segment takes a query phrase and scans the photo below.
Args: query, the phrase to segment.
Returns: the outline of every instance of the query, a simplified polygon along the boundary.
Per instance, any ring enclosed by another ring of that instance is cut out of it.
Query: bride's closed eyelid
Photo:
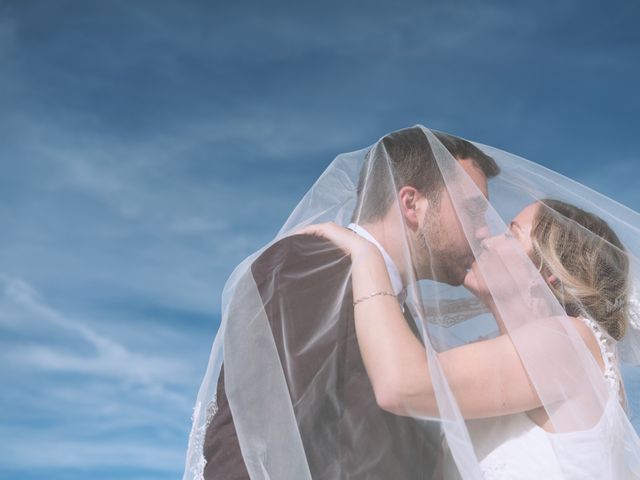
[[[508,229],[510,232],[511,230],[514,235],[517,233],[520,234],[524,231],[523,230],[520,224],[514,221],[511,221],[508,227]]]
[[[508,228],[505,231],[505,237],[510,238],[515,238],[515,235],[513,231],[512,230],[513,224],[510,224]]]

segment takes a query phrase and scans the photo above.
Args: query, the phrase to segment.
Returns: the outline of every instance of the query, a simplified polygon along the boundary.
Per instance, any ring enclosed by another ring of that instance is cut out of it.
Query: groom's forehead
[[[473,182],[473,186],[465,179],[462,180],[463,184],[463,189],[467,197],[478,197],[480,194],[486,198],[488,198],[488,184],[486,175],[475,161],[471,159],[461,159],[457,161],[468,177]]]

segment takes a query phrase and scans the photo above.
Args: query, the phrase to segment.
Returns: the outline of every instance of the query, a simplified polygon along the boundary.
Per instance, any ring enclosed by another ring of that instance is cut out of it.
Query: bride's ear
[[[419,220],[422,216],[419,212],[421,203],[427,201],[424,195],[422,195],[416,188],[409,186],[403,186],[398,193],[398,197],[401,211],[405,221],[410,228],[417,228],[419,225]]]
[[[550,285],[554,286],[558,281],[558,279],[555,274],[551,274],[547,277],[547,281],[549,284]]]

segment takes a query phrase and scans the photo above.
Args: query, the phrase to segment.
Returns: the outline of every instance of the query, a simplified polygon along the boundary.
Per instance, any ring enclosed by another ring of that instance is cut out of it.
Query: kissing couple
[[[637,294],[640,215],[561,175],[519,157],[448,134],[417,126],[389,133],[369,148],[337,156],[301,201],[273,241],[238,265],[223,290],[222,319],[195,408],[184,479],[323,479],[615,479],[640,478],[640,440],[631,418],[620,365],[635,367],[640,363],[640,308]]]

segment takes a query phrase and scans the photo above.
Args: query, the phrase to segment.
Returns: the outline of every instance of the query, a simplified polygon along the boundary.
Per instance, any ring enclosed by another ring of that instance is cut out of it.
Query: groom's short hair
[[[357,205],[352,216],[352,221],[360,223],[369,223],[383,218],[395,199],[398,190],[404,186],[412,186],[425,195],[432,203],[438,204],[444,184],[444,179],[424,131],[419,127],[413,127],[392,132],[381,139],[376,146],[367,152],[360,174],[357,190]],[[432,132],[456,160],[469,159],[480,169],[487,178],[492,178],[499,174],[500,170],[494,159],[483,152],[469,141],[441,132]]]

